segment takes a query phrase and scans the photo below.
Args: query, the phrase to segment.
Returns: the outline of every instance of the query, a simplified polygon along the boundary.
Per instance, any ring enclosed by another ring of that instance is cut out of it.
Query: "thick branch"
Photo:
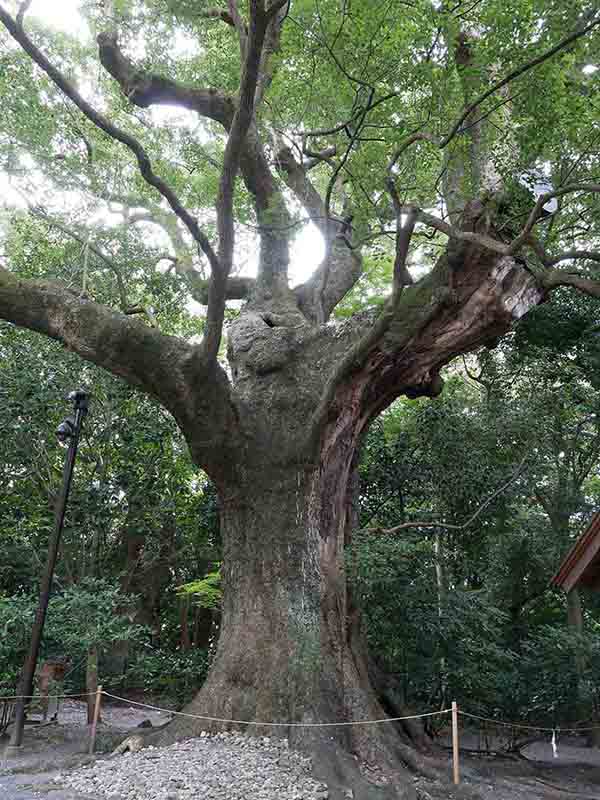
[[[352,345],[346,354],[339,362],[325,386],[318,406],[310,422],[307,438],[308,446],[313,445],[320,437],[329,417],[338,392],[345,383],[351,381],[353,374],[359,374],[371,356],[378,348],[400,314],[398,297],[390,297],[385,303],[378,317],[367,329],[362,337]],[[411,332],[404,337],[398,349],[402,350],[412,336],[417,335],[418,331],[425,329],[437,314],[444,301],[442,297],[434,298],[433,291],[430,295],[430,302],[420,306],[407,307],[409,320],[406,327]]]
[[[525,243],[531,245],[546,268],[550,267],[564,260],[584,258],[600,262],[600,254],[590,251],[568,251],[553,257],[547,255],[542,245],[531,236],[531,231],[543,206],[551,197],[563,195],[573,191],[600,191],[600,186],[595,184],[574,184],[540,196],[522,232],[509,246],[486,235],[454,228],[441,220],[420,210],[416,211],[417,219],[452,238],[461,241],[472,242],[491,251],[507,256],[517,253]],[[552,269],[540,278],[540,287],[550,291],[560,286],[569,286],[596,297],[600,296],[600,283],[580,273]],[[409,210],[412,206],[404,206],[403,211]]]
[[[328,231],[324,202],[320,195],[307,175],[305,169],[294,157],[290,147],[282,147],[277,154],[276,165],[283,175],[285,182],[305,209],[315,225],[325,237]]]
[[[168,336],[130,316],[118,312],[80,296],[66,287],[54,282],[22,280],[0,267],[0,318],[58,340],[68,349],[111,372],[158,399],[176,418],[185,434],[198,462],[206,468],[219,464],[227,448],[235,443],[235,418],[231,407],[229,382],[223,370],[216,364],[210,365],[201,357],[201,347],[189,345],[179,338]]]
[[[219,19],[235,29],[235,23],[233,18],[227,10],[218,8],[211,8],[199,12],[200,17],[210,19]]]
[[[226,145],[216,204],[219,239],[219,270],[213,273],[209,287],[206,332],[204,342],[205,352],[209,360],[215,359],[220,345],[226,298],[227,280],[233,264],[234,236],[233,198],[236,178],[247,135],[253,120],[255,97],[259,74],[259,69],[268,21],[264,6],[264,0],[250,0],[250,20],[244,65],[239,94],[239,98]]]
[[[90,121],[112,138],[122,143],[133,153],[136,158],[140,172],[145,181],[159,191],[161,195],[165,198],[176,215],[181,219],[207,256],[213,270],[218,268],[218,259],[207,237],[201,230],[196,219],[184,208],[174,191],[158,176],[154,173],[149,156],[139,142],[129,134],[121,130],[87,103],[57,68],[53,66],[17,23],[4,9],[0,6],[0,19],[11,35],[62,92],[74,102]]]
[[[241,16],[238,9],[237,0],[228,0],[228,4],[229,14],[233,23],[233,27],[237,30],[238,35],[240,50],[243,59],[245,57],[248,33],[248,29]]]
[[[29,9],[32,3],[32,0],[23,0],[20,5],[16,18],[17,24],[22,27],[25,15]]]
[[[542,285],[546,290],[551,291],[561,286],[569,286],[594,297],[600,298],[600,281],[596,281],[586,276],[579,273],[568,272],[557,269],[553,269],[542,278]]]
[[[256,284],[255,278],[240,276],[229,276],[225,291],[226,300],[238,300],[248,298]],[[194,299],[207,306],[209,295],[209,282],[197,275],[191,279]]]
[[[233,220],[233,195],[235,180],[238,171],[245,138],[252,121],[256,88],[258,80],[260,60],[264,42],[267,24],[264,9],[264,0],[251,0],[251,13],[247,53],[240,88],[238,104],[232,121],[226,146],[216,206],[217,207],[221,263],[222,271],[228,274],[232,262],[234,229]]]
[[[545,295],[533,275],[516,259],[491,252],[481,245],[469,242],[469,246],[452,246],[441,254],[433,270],[418,281],[387,300],[374,324],[372,318],[355,317],[357,327],[350,328],[348,346],[324,387],[319,404],[308,427],[307,447],[315,447],[317,443],[343,436],[359,436],[369,422],[402,393],[410,397],[438,395],[443,385],[439,371],[458,355],[472,351],[493,341],[508,331],[514,322],[543,300]],[[345,413],[351,407],[352,414]]]
[[[184,86],[168,78],[142,70],[130,61],[120,49],[116,34],[112,32],[99,35],[101,61],[131,102],[141,107],[148,107],[154,104],[170,104],[186,108],[219,123],[227,132],[231,132],[237,105],[232,98],[214,89],[197,89]],[[285,203],[273,178],[256,125],[251,121],[239,157],[239,165],[246,187],[255,199],[258,220],[275,205],[283,210],[281,215],[285,216]],[[280,250],[280,260],[286,263],[287,237],[283,243],[273,242],[274,234],[261,235],[262,247]],[[232,8],[237,8],[235,3]]]
[[[417,219],[417,213],[413,208],[407,215],[406,222],[402,224],[400,215],[398,215],[397,222],[395,257],[393,268],[393,292],[395,296],[400,292],[403,286],[410,285],[413,281],[406,264],[411,239]]]
[[[194,111],[221,124],[225,129],[229,129],[235,112],[234,102],[229,96],[215,89],[198,88],[185,86],[163,76],[140,70],[124,55],[119,46],[117,36],[114,32],[103,32],[98,35],[99,55],[102,65],[117,82],[126,96],[133,104],[143,108],[163,104],[174,105]]]
[[[422,210],[411,204],[408,204],[399,206],[399,214],[409,214],[414,213],[416,217],[416,221],[420,222],[446,235],[448,238],[460,241],[473,243],[491,251],[502,255],[506,255],[510,254],[510,247],[504,243],[491,237],[486,234],[479,233],[472,231],[466,231],[451,225],[441,219]]]
[[[386,182],[386,186],[392,199],[396,220],[395,253],[393,272],[393,293],[395,297],[403,286],[410,285],[413,281],[406,264],[411,239],[418,216],[417,208],[410,208],[406,216],[406,223],[402,223],[402,205],[391,173],[393,166],[393,161],[388,170],[389,174]]]
[[[0,317],[15,324],[44,334],[63,343],[68,349],[118,375],[134,385],[161,399],[168,407],[173,404],[170,393],[176,380],[173,369],[191,350],[179,339],[162,335],[157,330],[106,307],[95,303],[62,285],[53,282],[21,280],[10,272],[0,268]]]
[[[268,6],[266,10],[267,19],[270,20],[274,19],[277,14],[284,9],[289,8],[290,0],[273,0]],[[287,9],[285,13],[287,14]]]
[[[549,256],[547,261],[545,262],[545,266],[552,267],[563,261],[570,260],[589,260],[591,261],[600,262],[600,252],[583,250],[569,250],[571,251],[566,251],[553,256]]]
[[[309,171],[318,165],[324,162],[330,163],[332,158],[337,154],[337,145],[331,145],[319,151],[314,151],[308,148],[305,140],[303,144],[303,154],[309,157],[302,163],[306,172]]]
[[[285,8],[288,4],[288,0],[280,0],[269,7],[267,14],[269,21],[267,28],[264,45],[261,55],[259,69],[259,76],[255,96],[255,108],[259,107],[263,100],[268,89],[272,82],[274,73],[273,66],[273,58],[278,53],[280,48],[282,24],[287,14]]]
[[[351,246],[345,235],[344,221],[328,220],[324,201],[308,176],[305,168],[295,159],[290,147],[283,147],[278,151],[276,163],[287,185],[306,210],[309,216],[328,244],[325,260],[307,282],[296,288],[295,292],[302,310],[310,317],[317,320],[320,316],[326,320],[339,302],[353,287],[362,273],[362,258]]]
[[[305,314],[312,319],[326,321],[338,304],[353,287],[362,275],[363,269],[363,262],[360,253],[352,249],[345,237],[340,234],[331,243],[324,261],[307,282],[296,287],[294,291],[298,299],[299,305]]]

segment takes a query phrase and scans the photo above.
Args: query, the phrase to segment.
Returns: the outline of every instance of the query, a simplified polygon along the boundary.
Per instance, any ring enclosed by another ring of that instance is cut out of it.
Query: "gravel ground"
[[[57,788],[52,782],[54,777],[54,773],[41,773],[34,775],[19,775],[0,777],[0,799],[5,800],[100,800],[98,796],[94,798],[88,794],[84,795],[71,791]]]
[[[55,783],[81,793],[108,800],[185,800],[204,797],[215,800],[325,800],[328,796],[327,786],[311,778],[311,760],[289,749],[286,741],[264,737],[256,739],[233,733],[223,733],[213,736],[209,734],[164,748],[148,747],[135,754],[128,753],[117,759],[100,761],[68,774],[59,774],[54,779]]]

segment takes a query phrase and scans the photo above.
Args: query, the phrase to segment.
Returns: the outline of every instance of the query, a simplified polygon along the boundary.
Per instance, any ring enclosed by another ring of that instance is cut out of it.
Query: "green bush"
[[[139,654],[134,662],[130,664],[121,680],[121,685],[129,689],[135,688],[164,702],[180,706],[192,699],[205,680],[210,663],[209,655],[206,650],[195,649],[185,652],[172,653],[158,650]]]
[[[591,708],[597,710],[600,704],[600,624],[590,623],[584,635],[578,634],[565,625],[545,625],[534,631],[523,643],[520,670],[521,683],[531,688],[522,703],[528,715],[536,719],[544,719],[549,724],[555,724],[555,719],[572,721],[587,719]],[[578,674],[577,663],[580,658],[582,674]]]
[[[80,657],[93,647],[97,648],[101,653],[109,651],[113,646],[122,641],[133,643],[140,641],[146,630],[141,626],[130,622],[125,612],[134,607],[135,599],[120,592],[117,586],[106,580],[90,578],[85,578],[77,584],[66,589],[52,598],[49,606],[46,636],[59,643],[62,650],[73,657]]]
[[[51,598],[38,659],[38,666],[48,657],[66,657],[71,663],[69,685],[65,688],[81,690],[85,684],[85,662],[87,651],[94,646],[100,654],[106,653],[120,641],[139,642],[144,632],[144,627],[132,624],[120,611],[133,603],[131,598],[119,592],[118,588],[106,581],[89,578],[56,594]],[[0,696],[14,694],[29,645],[38,600],[36,596],[0,597]]]
[[[14,694],[29,642],[35,607],[32,599],[27,596],[6,598],[0,597],[0,696],[6,696]]]

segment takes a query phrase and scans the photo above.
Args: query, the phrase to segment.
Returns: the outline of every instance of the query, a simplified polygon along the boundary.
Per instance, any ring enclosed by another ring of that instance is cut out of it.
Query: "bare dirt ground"
[[[502,749],[507,743],[506,737],[502,735],[483,737],[475,732],[462,729],[460,738],[461,750],[461,778],[468,798],[470,790],[476,791],[484,800],[600,800],[600,750],[587,748],[583,736],[568,736],[559,735],[556,741],[556,757],[552,744],[552,737],[549,732],[541,733],[538,740],[522,747],[518,755],[508,756],[503,754]],[[478,754],[471,752],[490,746],[492,755]],[[450,745],[450,733],[442,739],[446,745]],[[462,795],[437,795],[431,792],[431,797],[445,797]]]
[[[462,772],[466,787],[476,791],[484,800],[600,800],[600,753],[596,765],[571,761],[532,761],[525,759],[508,759],[500,757],[488,758],[466,758]]]
[[[476,798],[483,800],[600,800],[600,751],[582,747],[582,740],[561,738],[558,742],[558,757],[554,758],[549,736],[524,748],[522,757],[488,756],[463,754],[461,761],[461,786],[455,787],[446,783],[414,779],[418,800],[469,800]],[[6,740],[0,742],[0,800],[100,800],[92,794],[83,795],[57,786],[54,778],[93,760],[86,754],[88,738],[84,704],[70,700],[61,710],[59,724],[45,727],[27,727],[23,748],[17,753],[6,749]],[[107,705],[103,710],[103,723],[99,726],[97,745],[103,759],[125,735],[146,719],[155,727],[166,722],[171,715],[122,705]],[[450,780],[451,765],[448,757],[447,773]],[[466,736],[464,746],[474,745]]]

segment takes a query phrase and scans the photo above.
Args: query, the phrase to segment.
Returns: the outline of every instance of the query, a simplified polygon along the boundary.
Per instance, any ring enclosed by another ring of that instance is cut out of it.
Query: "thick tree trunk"
[[[310,749],[314,753],[335,750],[336,757],[325,762],[341,764],[351,753],[366,762],[399,766],[398,758],[412,768],[428,772],[428,764],[390,724],[313,728],[314,723],[353,722],[386,718],[370,682],[357,609],[353,607],[347,593],[343,549],[350,514],[349,479],[353,453],[348,453],[348,459],[337,461],[336,480],[322,462],[318,467],[303,464],[250,473],[245,487],[231,487],[223,502],[222,531],[224,546],[224,600],[219,643],[212,669],[200,693],[184,710],[190,714],[232,720],[231,727],[255,734],[287,737],[292,746]],[[223,725],[180,717],[160,733],[159,743],[165,743]],[[236,725],[233,720],[254,722],[250,728]],[[255,723],[284,723],[276,727]]]
[[[366,702],[355,680],[358,667],[350,649],[346,630],[345,583],[342,553],[337,534],[327,536],[318,528],[323,503],[334,502],[334,498],[320,496],[317,472],[299,468],[254,476],[247,487],[230,488],[221,518],[224,549],[223,581],[225,590],[220,639],[213,669],[204,690],[190,708],[200,714],[243,720],[309,722],[347,720],[349,708]]]
[[[205,685],[186,711],[199,716],[252,722],[251,733],[286,735],[293,745],[309,747],[314,753],[333,746],[337,753],[355,754],[363,761],[398,765],[398,760],[427,773],[428,761],[390,723],[317,728],[314,723],[359,722],[387,717],[371,685],[358,613],[347,592],[343,552],[353,526],[352,500],[354,467],[361,438],[373,418],[399,394],[432,394],[440,391],[439,369],[457,353],[477,347],[504,332],[513,320],[541,298],[528,274],[510,259],[486,261],[479,252],[469,250],[465,268],[453,276],[453,289],[447,294],[448,264],[444,258],[422,285],[405,290],[403,314],[383,331],[374,345],[364,344],[365,320],[340,325],[313,326],[300,314],[293,298],[251,302],[227,332],[240,446],[208,466],[219,489],[222,511],[224,605],[217,654]],[[159,733],[159,742],[173,741],[210,727],[210,722],[181,717]],[[201,464],[202,435],[192,427],[184,430],[192,452]],[[317,436],[307,436],[310,423],[317,420]],[[283,723],[275,728],[258,723]]]

